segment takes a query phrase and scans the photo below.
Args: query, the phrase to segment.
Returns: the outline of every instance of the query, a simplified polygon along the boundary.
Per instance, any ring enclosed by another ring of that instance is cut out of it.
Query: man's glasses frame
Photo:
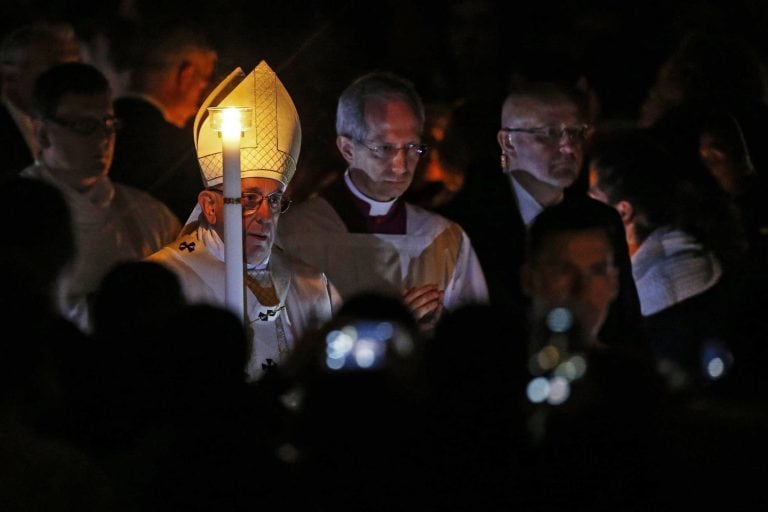
[[[546,126],[522,128],[524,127],[504,127],[500,130],[509,133],[524,133],[531,134],[548,143],[553,144],[558,144],[565,136],[571,142],[580,144],[585,142],[592,132],[592,127],[587,124],[578,126],[566,127]]]
[[[99,119],[91,117],[80,117],[69,119],[62,118],[54,116],[46,116],[45,119],[70,130],[75,133],[85,136],[91,136],[99,130],[108,135],[113,135],[120,127],[120,121],[116,116],[108,115]]]
[[[417,143],[406,144],[402,146],[398,146],[391,144],[374,144],[364,140],[352,138],[355,143],[365,147],[377,158],[381,160],[392,160],[401,150],[405,150],[407,156],[411,158],[417,159],[423,156],[428,152],[429,148],[426,144]]]
[[[274,192],[266,196],[258,192],[241,192],[241,203],[243,210],[243,215],[250,215],[256,212],[261,206],[266,198],[270,212],[274,214],[285,213],[289,208],[292,203],[291,199],[287,197],[281,192]],[[210,191],[223,195],[223,190],[216,188],[209,188]]]

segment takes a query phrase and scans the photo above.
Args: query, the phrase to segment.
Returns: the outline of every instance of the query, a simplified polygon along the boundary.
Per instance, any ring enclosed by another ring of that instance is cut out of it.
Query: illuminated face
[[[283,187],[281,183],[275,180],[267,178],[242,178],[241,183],[241,192],[245,197],[252,193],[254,198],[260,196],[266,198],[251,211],[244,205],[250,201],[244,201],[243,228],[244,257],[247,263],[255,265],[261,264],[269,257],[275,237],[280,210],[270,206],[271,200],[277,199],[282,195]],[[223,239],[224,235],[224,208],[223,195],[219,193],[210,194],[214,207],[214,214],[211,218],[203,205],[203,207],[209,221]],[[275,204],[279,204],[276,200]]]
[[[337,142],[340,150],[350,167],[350,178],[363,194],[378,201],[389,201],[403,194],[409,187],[413,179],[415,170],[420,158],[418,147],[421,141],[420,134],[420,125],[417,117],[408,104],[401,100],[382,100],[368,103],[364,114],[369,131],[364,141],[356,141],[340,135]],[[386,154],[391,147],[400,148],[390,155]]]
[[[544,310],[558,306],[565,306],[573,309],[580,321],[586,342],[595,339],[608,313],[609,307],[618,294],[618,271],[614,265],[612,248],[607,234],[601,229],[587,229],[547,235],[535,260],[526,264],[523,269],[523,280],[525,291],[532,299],[534,304]]]
[[[583,161],[583,141],[565,134],[554,138],[538,133],[531,133],[519,131],[510,132],[502,129],[497,136],[503,153],[507,155],[510,171],[523,171],[530,179],[554,188],[563,189],[571,185],[578,177]],[[515,103],[514,108],[506,109],[503,121],[503,128],[520,129],[535,129],[544,128],[569,129],[583,126],[584,122],[577,107],[568,101],[545,102],[529,99],[521,99]]]
[[[110,92],[105,92],[100,94],[90,95],[67,93],[61,99],[54,115],[37,123],[36,127],[42,150],[41,159],[57,177],[77,190],[87,189],[99,179],[107,174],[112,162],[115,139],[114,115]]]

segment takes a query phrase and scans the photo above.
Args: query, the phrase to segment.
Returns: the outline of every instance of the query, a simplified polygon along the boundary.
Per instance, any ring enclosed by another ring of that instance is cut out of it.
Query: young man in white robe
[[[72,265],[63,275],[59,293],[59,304],[62,314],[86,331],[90,329],[88,298],[97,290],[104,275],[117,263],[142,259],[171,241],[177,236],[181,227],[177,219],[166,206],[143,191],[124,185],[112,183],[108,175],[112,160],[118,123],[113,112],[111,94],[108,81],[98,69],[87,64],[73,62],[54,66],[39,76],[33,91],[35,135],[41,148],[38,160],[21,172],[22,176],[50,183],[61,191],[71,211],[76,245],[76,257]]]

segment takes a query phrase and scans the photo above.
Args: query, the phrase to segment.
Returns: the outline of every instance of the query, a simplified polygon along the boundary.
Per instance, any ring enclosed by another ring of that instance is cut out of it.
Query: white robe
[[[43,181],[53,185],[62,192],[71,212],[77,253],[74,263],[63,276],[60,291],[59,305],[64,315],[86,331],[90,329],[87,300],[88,296],[97,290],[104,276],[118,263],[140,260],[158,250],[176,238],[181,228],[177,218],[164,204],[147,193],[129,186],[112,182],[105,176],[87,194],[80,193],[61,181],[42,164],[37,163],[23,170],[21,176]]]
[[[251,339],[251,351],[247,372],[250,381],[257,380],[266,368],[279,363],[294,346],[296,341],[309,331],[320,327],[331,318],[341,302],[339,294],[324,274],[304,263],[289,257],[277,248],[273,248],[268,266],[279,302],[278,306],[266,307],[260,304],[254,294],[246,286],[246,326]],[[183,292],[188,302],[212,304],[223,308],[225,304],[225,263],[206,246],[205,230],[209,235],[213,232],[195,222],[186,226],[181,236],[175,241],[149,257],[149,261],[159,262],[174,271],[181,281]]]
[[[444,305],[448,310],[470,303],[488,303],[488,292],[486,282],[476,254],[467,235],[459,225],[437,214],[406,203],[406,234],[350,233],[341,218],[325,198],[316,196],[292,208],[283,215],[278,226],[277,242],[286,252],[325,272],[346,301],[355,294],[369,291],[400,296],[404,289],[434,283],[445,292]]]
[[[688,233],[668,227],[663,227],[655,230],[645,239],[631,259],[633,276],[635,280],[643,316],[649,316],[706,291],[718,283],[722,275],[722,269],[719,261],[714,254],[706,249]]]

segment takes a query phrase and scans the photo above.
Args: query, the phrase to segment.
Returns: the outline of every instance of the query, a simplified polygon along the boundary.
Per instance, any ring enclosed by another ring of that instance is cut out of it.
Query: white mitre
[[[243,132],[240,155],[241,165],[241,178],[256,177],[270,178],[279,181],[286,187],[295,172],[301,144],[301,129],[298,114],[292,99],[275,73],[264,60],[246,76],[239,66],[225,78],[204,101],[195,118],[194,127],[195,143],[203,180],[206,188],[221,184],[223,180],[223,167],[222,144],[219,131],[211,126],[212,117],[207,108],[248,107],[252,116],[252,127]]]

